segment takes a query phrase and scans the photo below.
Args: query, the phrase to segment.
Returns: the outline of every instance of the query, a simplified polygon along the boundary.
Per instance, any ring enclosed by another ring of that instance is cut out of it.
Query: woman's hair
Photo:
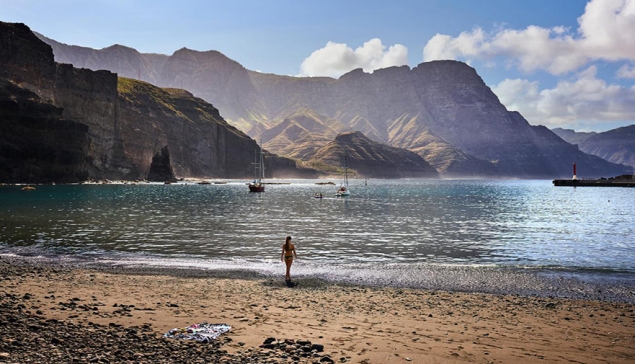
[[[290,240],[292,239],[291,236],[287,236],[286,239],[285,246],[285,250],[288,251],[290,250]]]

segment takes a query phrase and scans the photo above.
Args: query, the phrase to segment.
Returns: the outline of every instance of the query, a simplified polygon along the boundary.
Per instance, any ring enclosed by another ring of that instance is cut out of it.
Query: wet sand
[[[24,262],[12,262],[1,260],[5,273],[0,282],[0,295],[22,300],[21,315],[74,323],[83,327],[96,324],[106,327],[140,327],[151,323],[151,333],[158,341],[169,329],[204,322],[230,324],[233,329],[219,340],[228,357],[251,359],[266,338],[305,340],[324,345],[324,352],[310,358],[300,358],[299,362],[318,362],[326,355],[336,362],[371,363],[464,363],[631,363],[635,357],[635,304],[611,302],[390,288],[376,288],[328,283],[317,279],[299,278],[295,288],[286,287],[281,279],[225,279],[170,272],[143,274],[131,271],[113,273],[103,270],[45,267],[23,267]],[[20,348],[4,345],[0,351],[0,361],[17,362]],[[277,355],[267,357],[274,362],[292,362],[291,356]]]

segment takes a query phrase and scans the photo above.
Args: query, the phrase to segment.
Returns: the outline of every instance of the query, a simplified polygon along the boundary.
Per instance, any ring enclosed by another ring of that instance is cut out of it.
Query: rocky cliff
[[[153,156],[165,146],[169,148],[172,167],[179,177],[205,177],[238,178],[251,176],[253,155],[258,146],[253,140],[224,121],[215,107],[185,91],[174,89],[163,89],[144,82],[119,77],[108,71],[92,71],[54,62],[51,47],[38,39],[24,24],[0,23],[0,160],[1,182],[44,182],[53,181],[72,182],[87,179],[134,179],[148,175]],[[297,168],[292,160],[270,155],[267,161],[268,176],[315,176],[315,171]],[[109,54],[117,50],[109,49]]]
[[[52,173],[48,167],[38,168],[39,173],[24,171],[28,166],[21,167],[18,159],[11,175],[29,174],[33,182],[46,181],[78,181],[88,176],[96,178],[138,178],[137,169],[124,157],[116,115],[117,109],[117,76],[107,71],[94,72],[89,70],[76,69],[69,65],[58,64],[54,62],[51,48],[40,40],[23,24],[0,23],[0,76],[5,86],[1,101],[5,106],[25,98],[37,105],[30,107],[13,107],[13,117],[1,120],[7,133],[4,139],[3,157],[13,159],[9,149],[18,150],[32,149],[28,138],[39,134],[36,130],[30,130],[30,126],[39,125],[40,130],[50,126],[47,119],[65,120],[72,131],[65,136],[63,130],[57,131],[57,138],[42,134],[42,148],[46,147],[52,154],[67,154],[60,151],[60,146],[68,145],[83,156],[76,155],[65,163],[64,173]],[[13,137],[16,126],[24,130],[22,142]],[[37,158],[33,163],[46,164],[50,159]],[[20,125],[10,126],[9,119]]]
[[[360,131],[373,140],[416,152],[443,174],[455,176],[485,176],[535,178],[551,178],[568,176],[571,163],[575,161],[592,176],[616,175],[630,172],[630,169],[586,154],[565,142],[543,127],[530,125],[520,114],[508,111],[473,69],[464,63],[452,61],[439,61],[423,63],[411,69],[406,66],[381,69],[369,74],[360,69],[351,71],[337,79],[324,77],[302,78],[259,73],[247,70],[236,62],[215,51],[204,52],[182,49],[167,57],[165,62],[145,62],[155,68],[146,77],[154,77],[160,86],[183,87],[216,106],[229,122],[252,135],[271,133],[274,129],[288,135],[290,131],[285,127],[274,128],[298,110],[302,108],[336,121],[354,130]],[[118,63],[110,59],[101,64],[116,72],[130,72],[132,61]],[[299,150],[304,150],[313,142],[302,137],[295,142],[304,144]],[[103,57],[110,57],[111,52],[100,51]],[[67,54],[72,50],[66,47],[60,54]],[[144,60],[147,56],[139,54],[134,56]],[[310,154],[303,151],[293,156]]]
[[[120,111],[119,118],[124,138],[123,145],[124,151],[143,176],[148,174],[153,156],[165,146],[169,147],[171,164],[176,175],[180,177],[208,177],[237,178],[251,175],[251,166],[254,151],[258,148],[253,140],[224,122],[214,107],[200,99],[193,97],[189,92],[178,89],[163,89],[145,82],[119,77],[118,88]]]
[[[0,78],[0,183],[76,182],[86,179],[89,175],[90,163],[87,157],[89,148],[88,127],[81,123],[66,119],[62,116],[63,110],[42,100],[37,94]]]

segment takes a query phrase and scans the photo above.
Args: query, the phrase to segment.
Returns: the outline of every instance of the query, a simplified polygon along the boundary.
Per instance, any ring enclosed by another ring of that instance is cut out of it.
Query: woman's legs
[[[285,259],[286,267],[286,271],[285,280],[289,281],[291,280],[290,275],[290,270],[292,263],[293,259]]]

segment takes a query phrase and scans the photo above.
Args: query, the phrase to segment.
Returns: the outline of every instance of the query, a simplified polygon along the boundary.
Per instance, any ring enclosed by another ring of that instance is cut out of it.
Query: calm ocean
[[[289,180],[290,184],[268,185],[265,194],[249,193],[245,182],[205,185],[190,184],[92,185],[37,186],[37,191],[21,191],[19,186],[0,186],[0,256],[23,256],[42,261],[141,267],[198,269],[213,272],[235,270],[282,278],[283,266],[279,259],[281,246],[287,234],[293,236],[300,257],[292,271],[295,277],[313,277],[339,282],[466,291],[530,294],[617,300],[635,302],[635,188],[581,188],[553,187],[550,181],[379,180],[351,181],[352,197],[334,198],[336,186],[318,186],[315,181]],[[324,199],[312,198],[315,192],[323,193]]]

